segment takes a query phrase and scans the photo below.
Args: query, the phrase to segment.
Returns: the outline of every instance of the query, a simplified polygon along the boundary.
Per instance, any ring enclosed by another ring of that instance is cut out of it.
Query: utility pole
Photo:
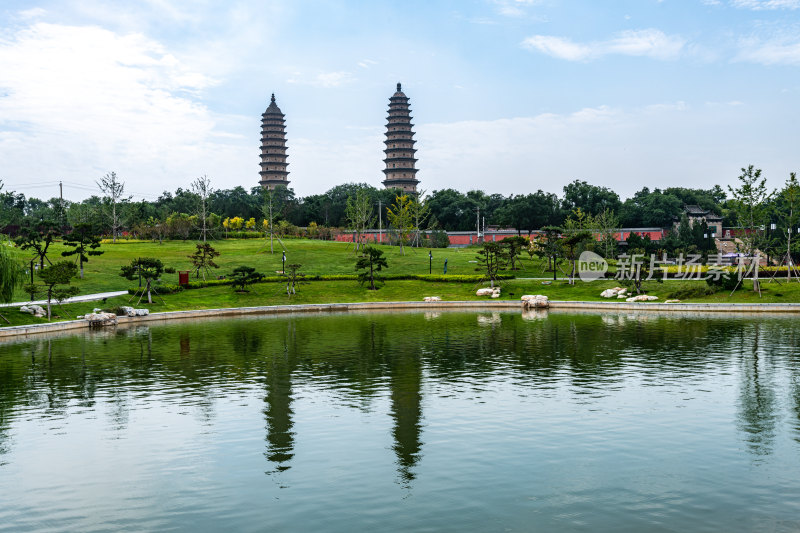
[[[59,180],[60,198],[60,215],[61,229],[63,233],[65,225],[64,222],[64,213],[63,190],[63,182]]]
[[[475,209],[477,210],[476,221],[477,232],[476,243],[480,242],[481,233],[480,216],[480,208],[479,206]]]

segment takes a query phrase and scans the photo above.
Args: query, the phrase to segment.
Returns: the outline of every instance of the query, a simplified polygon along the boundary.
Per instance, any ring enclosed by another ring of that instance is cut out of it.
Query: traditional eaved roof
[[[694,216],[706,216],[709,212],[698,205],[685,205],[684,209],[687,215]]]
[[[279,115],[283,115],[279,107],[277,106],[274,93],[271,96],[271,100],[270,104],[263,115],[272,115],[274,114]]]

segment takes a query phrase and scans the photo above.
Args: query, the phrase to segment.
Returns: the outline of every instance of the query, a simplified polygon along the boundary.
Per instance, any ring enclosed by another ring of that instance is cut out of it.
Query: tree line
[[[247,190],[240,186],[228,189],[214,187],[211,179],[204,176],[173,192],[165,191],[155,200],[135,200],[124,192],[126,183],[112,171],[97,181],[98,193],[78,202],[62,200],[56,197],[44,200],[4,189],[0,179],[0,233],[17,235],[27,226],[47,221],[60,228],[72,228],[80,224],[88,224],[115,240],[121,233],[143,235],[147,238],[198,238],[203,241],[211,231],[218,236],[248,230],[275,233],[278,227],[284,235],[299,227],[312,227],[324,238],[324,228],[354,229],[352,213],[348,213],[348,201],[352,205],[355,198],[372,209],[371,226],[386,225],[402,191],[379,189],[365,183],[349,183],[335,186],[322,194],[297,197],[292,189],[280,187],[273,191],[265,191],[260,185]],[[446,231],[468,231],[490,226],[515,229],[523,235],[547,226],[563,226],[577,211],[592,219],[611,215],[616,227],[647,227],[670,228],[681,219],[685,205],[697,205],[722,217],[724,226],[740,226],[740,201],[717,184],[709,189],[673,187],[651,189],[646,186],[624,201],[614,190],[576,179],[562,188],[561,195],[540,190],[532,193],[504,195],[475,190],[464,193],[451,188],[431,191],[416,198],[425,215],[424,229],[438,229]],[[780,208],[779,194],[773,194],[766,200],[765,213]],[[753,221],[741,220],[745,225]]]

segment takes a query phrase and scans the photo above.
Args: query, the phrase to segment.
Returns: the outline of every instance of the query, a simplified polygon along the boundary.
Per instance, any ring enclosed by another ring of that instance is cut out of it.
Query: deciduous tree
[[[391,207],[387,209],[387,215],[390,226],[394,228],[398,233],[399,244],[401,248],[401,255],[404,255],[404,246],[408,241],[410,233],[413,229],[412,207],[413,199],[409,196],[404,194],[395,197],[395,202]]]
[[[357,253],[362,245],[363,236],[373,219],[373,209],[372,200],[366,188],[358,188],[353,195],[347,197],[345,213],[348,227],[354,231],[356,236],[355,243],[355,250]]]
[[[101,178],[99,182],[96,182],[101,191],[105,196],[110,205],[110,210],[108,214],[110,219],[112,232],[112,242],[116,243],[116,238],[121,227],[121,215],[118,204],[122,201],[124,192],[125,183],[118,178],[115,172],[110,172]]]
[[[207,235],[210,230],[209,225],[209,218],[210,214],[209,207],[209,198],[214,191],[211,185],[211,180],[205,175],[194,180],[191,184],[191,190],[197,197],[197,205],[195,210],[198,222],[198,226],[202,236],[202,242],[206,242]]]
[[[746,168],[741,168],[742,173],[738,178],[740,185],[736,188],[729,186],[729,190],[733,197],[736,214],[743,231],[740,237],[743,243],[744,252],[747,256],[752,258],[764,240],[764,231],[762,227],[766,223],[768,203],[773,193],[767,190],[766,179],[761,177],[762,169],[755,169],[752,164]],[[756,275],[754,282],[754,291],[760,292],[759,282]]]

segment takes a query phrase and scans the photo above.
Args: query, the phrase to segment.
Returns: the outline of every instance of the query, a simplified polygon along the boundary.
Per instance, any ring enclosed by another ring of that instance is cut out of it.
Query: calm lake
[[[791,317],[683,316],[660,314],[437,312],[301,315],[167,323],[0,343],[0,530],[5,531],[632,531],[800,531],[800,319]]]

